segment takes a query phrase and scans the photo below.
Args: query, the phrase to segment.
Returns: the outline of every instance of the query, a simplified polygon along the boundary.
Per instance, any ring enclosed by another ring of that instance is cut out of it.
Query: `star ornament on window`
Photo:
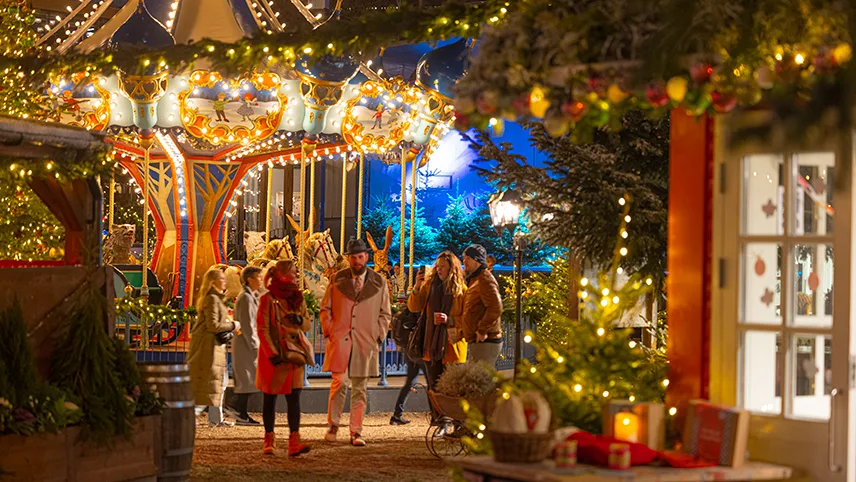
[[[768,199],[767,203],[761,207],[762,210],[765,214],[767,218],[772,217],[775,213],[777,208],[775,204],[773,204],[772,200]]]
[[[773,302],[774,298],[774,294],[769,288],[765,288],[765,292],[764,293],[761,297],[760,299],[762,303],[764,303],[768,308]]]

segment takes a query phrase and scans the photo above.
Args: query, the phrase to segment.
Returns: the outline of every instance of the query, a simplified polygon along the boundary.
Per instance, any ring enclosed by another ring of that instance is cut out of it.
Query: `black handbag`
[[[423,356],[426,318],[426,310],[423,310],[418,319],[415,329],[410,334],[408,342],[405,351],[405,356],[412,361],[421,360]]]
[[[233,331],[223,331],[225,332],[215,333],[215,340],[218,345],[224,345],[228,343],[233,339],[234,335]]]

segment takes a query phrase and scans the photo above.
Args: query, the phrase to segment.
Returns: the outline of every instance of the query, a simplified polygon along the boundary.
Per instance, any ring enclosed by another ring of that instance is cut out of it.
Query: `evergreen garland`
[[[114,435],[129,437],[134,421],[135,402],[128,395],[116,369],[116,354],[112,343],[105,329],[106,299],[91,285],[83,291],[74,311],[70,316],[65,332],[61,334],[52,360],[51,381],[81,401],[83,413],[84,435],[105,444]]]
[[[64,228],[26,183],[16,182],[6,183],[0,182],[0,247],[0,257],[5,259],[29,261],[38,260],[56,260],[62,258],[64,251]]]
[[[37,384],[38,380],[32,349],[27,338],[27,329],[19,299],[15,299],[10,307],[0,311],[0,361],[3,365],[3,375],[0,375],[0,397],[6,398],[15,407],[21,407],[26,403]]]

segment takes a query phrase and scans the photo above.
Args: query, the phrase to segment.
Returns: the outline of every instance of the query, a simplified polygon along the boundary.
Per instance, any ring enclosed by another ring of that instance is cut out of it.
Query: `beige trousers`
[[[368,377],[348,377],[347,373],[333,373],[328,405],[328,423],[333,426],[337,427],[340,425],[340,421],[345,404],[348,389],[351,388],[351,398],[349,423],[351,434],[362,434],[362,421],[367,403],[367,387]]]

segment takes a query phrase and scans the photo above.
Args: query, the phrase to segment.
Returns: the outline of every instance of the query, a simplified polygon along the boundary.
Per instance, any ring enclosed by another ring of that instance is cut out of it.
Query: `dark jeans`
[[[292,389],[292,393],[285,396],[287,404],[287,416],[290,433],[294,433],[299,432],[301,412],[300,407],[300,397],[301,389]],[[269,433],[274,432],[277,394],[264,394],[263,407],[263,419],[265,431]]]
[[[419,371],[424,369],[424,363],[420,361],[418,362],[414,362],[407,360],[407,373],[405,382],[400,391],[395,407],[394,417],[400,417],[404,411],[404,406],[414,384],[419,374]]]
[[[434,390],[437,382],[445,369],[445,365],[441,362],[425,362],[420,360],[416,362],[407,361],[407,373],[405,382],[400,391],[395,407],[394,417],[400,417],[404,411],[404,406],[420,370],[425,374],[426,382],[429,390]],[[432,412],[435,417],[438,415],[432,405]]]
[[[240,417],[244,418],[248,418],[248,404],[250,393],[240,393],[235,395],[235,405],[234,407]]]

